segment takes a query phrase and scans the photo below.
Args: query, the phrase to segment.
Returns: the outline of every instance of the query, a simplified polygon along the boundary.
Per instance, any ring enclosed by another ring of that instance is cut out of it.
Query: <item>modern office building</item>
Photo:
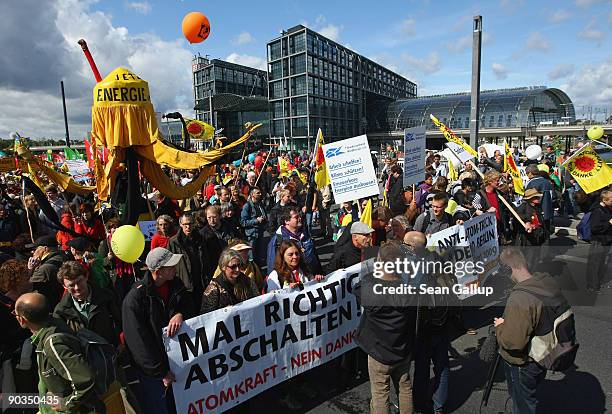
[[[223,128],[223,135],[234,139],[244,133],[244,122],[265,122],[264,126],[258,130],[258,134],[268,136],[267,128],[269,117],[267,97],[267,75],[266,71],[228,62],[218,59],[209,59],[205,57],[195,56],[192,62],[192,66],[196,119],[209,123],[217,129]]]
[[[481,91],[480,100],[480,128],[523,128],[548,125],[570,125],[576,122],[574,105],[568,95],[559,89],[542,86],[533,86],[517,88]],[[389,105],[387,109],[388,131],[395,131],[416,126],[425,125],[427,129],[437,129],[428,116],[432,114],[452,129],[469,129],[471,98],[469,92],[452,94],[425,96],[414,99],[408,99],[398,100]]]
[[[271,117],[271,137],[288,138],[294,148],[306,148],[314,142],[318,128],[322,128],[327,142],[358,135],[372,129],[383,128],[387,122],[385,109],[393,100],[416,97],[418,87],[414,83],[343,46],[300,24],[282,32],[281,36],[269,42],[267,46],[267,55],[269,79],[268,83]]]

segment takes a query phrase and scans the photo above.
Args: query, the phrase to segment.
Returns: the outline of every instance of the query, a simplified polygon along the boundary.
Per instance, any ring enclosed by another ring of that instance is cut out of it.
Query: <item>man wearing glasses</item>
[[[195,222],[194,217],[190,214],[184,214],[179,219],[180,231],[168,241],[168,248],[171,252],[182,256],[176,268],[177,277],[181,280],[187,291],[191,292],[195,309],[199,309],[203,293],[211,280],[213,268],[211,271],[209,264],[211,260],[208,253],[208,246],[205,246],[204,240],[201,234],[195,227]]]
[[[91,330],[116,347],[119,343],[119,335],[121,331],[121,319],[120,308],[114,295],[108,290],[88,282],[86,269],[79,263],[75,261],[68,261],[63,264],[57,274],[58,281],[63,285],[67,292],[54,310],[54,316],[65,321],[67,325],[76,332],[84,328]]]

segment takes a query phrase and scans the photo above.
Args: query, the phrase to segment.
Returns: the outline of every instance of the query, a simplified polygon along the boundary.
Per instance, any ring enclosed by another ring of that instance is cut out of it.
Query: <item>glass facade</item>
[[[241,117],[226,115],[220,117],[213,114],[212,120],[210,111],[203,111],[197,108],[203,105],[208,105],[209,97],[221,94],[232,94],[242,96],[253,96],[268,97],[267,73],[264,71],[216,59],[211,60],[200,57],[195,57],[192,64],[194,91],[194,97],[196,109],[196,118],[219,128],[225,128],[226,134],[231,137],[235,134],[240,134],[239,118],[250,120],[243,113]],[[226,121],[227,125],[219,121]]]
[[[542,123],[575,122],[575,111],[572,101],[562,90],[542,86],[532,87],[481,91],[480,106],[480,128],[509,128],[537,126]],[[459,93],[457,94],[441,95],[420,97],[416,99],[399,100],[387,106],[387,127],[380,130],[400,130],[416,126],[425,125],[427,129],[435,129],[435,125],[428,119],[431,113],[452,129],[470,129],[470,108],[471,98],[469,93]]]
[[[269,92],[271,116],[271,137],[292,137],[296,148],[304,148],[313,143],[318,129],[322,128],[326,142],[358,135],[386,123],[385,112],[380,112],[381,103],[388,104],[395,100],[416,97],[417,85],[399,75],[303,26],[299,25],[284,32],[281,37],[271,41],[267,46],[268,70],[270,75]]]

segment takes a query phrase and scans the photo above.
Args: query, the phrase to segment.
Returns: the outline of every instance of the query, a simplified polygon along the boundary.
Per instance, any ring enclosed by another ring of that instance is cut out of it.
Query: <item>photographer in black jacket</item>
[[[368,354],[368,368],[372,396],[370,413],[387,413],[389,406],[389,383],[391,379],[397,391],[401,413],[411,413],[413,409],[412,396],[412,389],[409,372],[416,322],[416,309],[413,305],[413,295],[406,294],[383,293],[385,288],[397,288],[403,286],[399,273],[379,270],[373,275],[366,275],[353,289],[358,302],[364,309],[356,335],[356,341],[361,349]],[[393,262],[397,259],[403,259],[406,255],[398,242],[388,242],[381,246],[377,259],[378,263]]]

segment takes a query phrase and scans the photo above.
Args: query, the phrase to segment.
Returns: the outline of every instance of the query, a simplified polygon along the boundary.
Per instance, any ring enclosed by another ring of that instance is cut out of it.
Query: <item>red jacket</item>
[[[104,239],[106,235],[104,226],[100,220],[96,218],[91,226],[81,220],[75,223],[74,228],[76,233],[81,234],[94,240],[100,241]]]
[[[62,231],[58,231],[56,234],[56,239],[61,246],[63,251],[69,250],[68,242],[74,238],[70,233]],[[70,229],[74,229],[74,223],[73,218],[71,213],[66,212],[61,214],[61,224],[65,226],[66,228]]]

